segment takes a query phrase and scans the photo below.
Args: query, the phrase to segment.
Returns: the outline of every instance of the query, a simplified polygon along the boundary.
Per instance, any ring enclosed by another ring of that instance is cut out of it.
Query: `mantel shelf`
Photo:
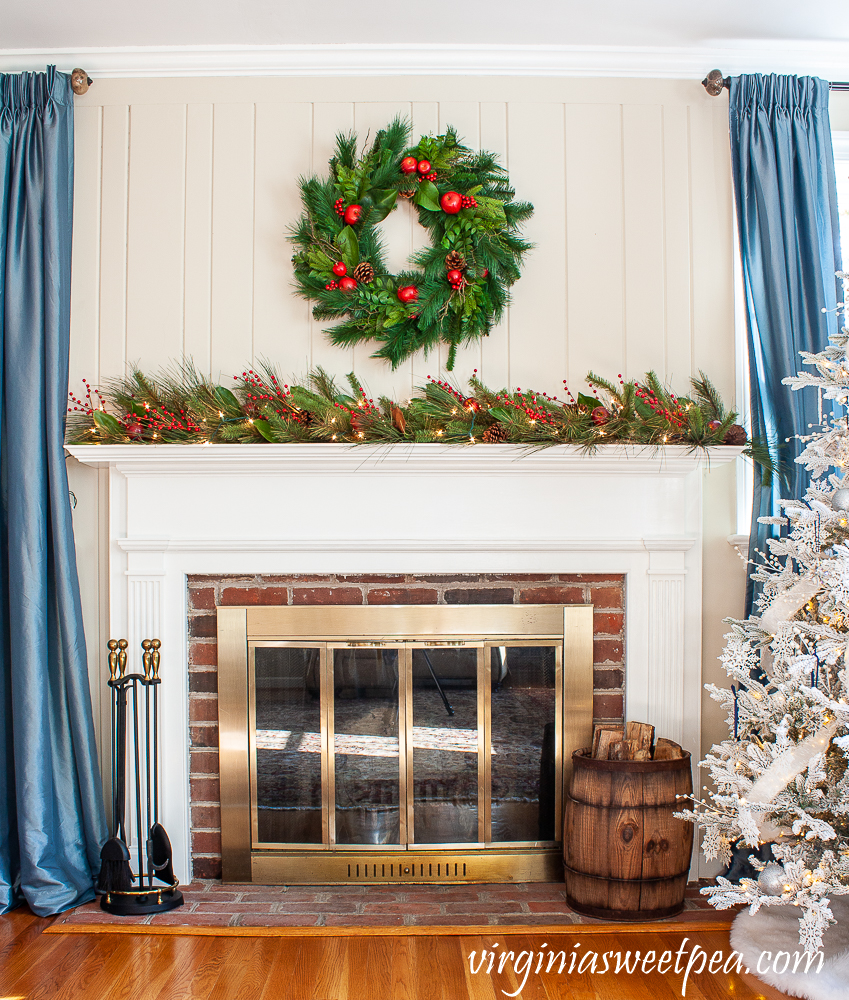
[[[143,474],[187,475],[196,474],[289,474],[336,475],[342,473],[380,475],[527,475],[579,472],[584,475],[635,474],[687,475],[701,468],[718,467],[736,459],[742,452],[742,447],[718,446],[696,451],[684,446],[602,445],[592,454],[575,445],[557,445],[540,449],[522,445],[480,445],[404,444],[382,445],[315,444],[266,444],[164,445],[68,445],[65,450],[78,461],[91,467],[116,468],[126,475]]]

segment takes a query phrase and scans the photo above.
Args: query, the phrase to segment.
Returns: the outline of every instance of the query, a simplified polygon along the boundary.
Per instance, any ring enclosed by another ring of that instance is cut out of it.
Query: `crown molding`
[[[849,42],[753,41],[738,42],[721,41],[694,47],[528,45],[374,44],[227,45],[33,49],[0,49],[0,72],[18,72],[55,64],[64,72],[81,65],[91,76],[103,78],[258,76],[408,76],[435,75],[665,78],[700,79],[714,66],[728,74],[747,72],[812,74],[835,80],[849,78]]]

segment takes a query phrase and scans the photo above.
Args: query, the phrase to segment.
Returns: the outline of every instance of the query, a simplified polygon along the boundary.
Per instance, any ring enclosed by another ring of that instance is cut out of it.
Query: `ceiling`
[[[403,4],[390,0],[316,0],[309,2],[270,0],[117,0],[32,0],[0,0],[0,51],[14,49],[38,50],[130,46],[392,44],[425,43],[429,44],[490,45],[649,46],[717,49],[754,42],[849,42],[849,3],[845,0],[817,0],[816,4],[793,0],[621,0],[527,0],[519,4],[505,0],[425,0]]]

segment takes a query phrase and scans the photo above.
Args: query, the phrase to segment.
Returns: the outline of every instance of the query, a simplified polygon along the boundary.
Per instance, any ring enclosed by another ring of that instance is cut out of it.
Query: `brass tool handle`
[[[127,673],[127,669],[128,653],[127,655],[128,641],[125,639],[120,639],[117,644],[119,649],[117,658],[118,668],[117,679],[122,680]]]
[[[152,666],[151,662],[152,656],[152,640],[148,639],[144,639],[141,643],[143,651],[142,659],[144,675],[144,683],[149,684],[152,678]]]
[[[151,666],[151,679],[152,683],[160,683],[159,673],[160,665],[160,655],[161,641],[157,638],[150,640],[151,646],[150,660]]]
[[[119,669],[119,655],[118,651],[119,647],[118,641],[114,639],[110,639],[106,645],[109,650],[108,663],[110,675],[109,682],[114,683],[119,677],[118,671]]]

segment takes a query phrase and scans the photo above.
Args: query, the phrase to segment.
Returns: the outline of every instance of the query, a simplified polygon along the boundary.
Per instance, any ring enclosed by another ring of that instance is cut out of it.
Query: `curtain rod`
[[[702,84],[709,95],[713,96],[717,96],[721,93],[723,89],[730,89],[731,76],[723,77],[721,70],[715,69],[709,72],[707,76],[702,82]],[[829,91],[845,92],[849,91],[849,82],[829,82]]]

